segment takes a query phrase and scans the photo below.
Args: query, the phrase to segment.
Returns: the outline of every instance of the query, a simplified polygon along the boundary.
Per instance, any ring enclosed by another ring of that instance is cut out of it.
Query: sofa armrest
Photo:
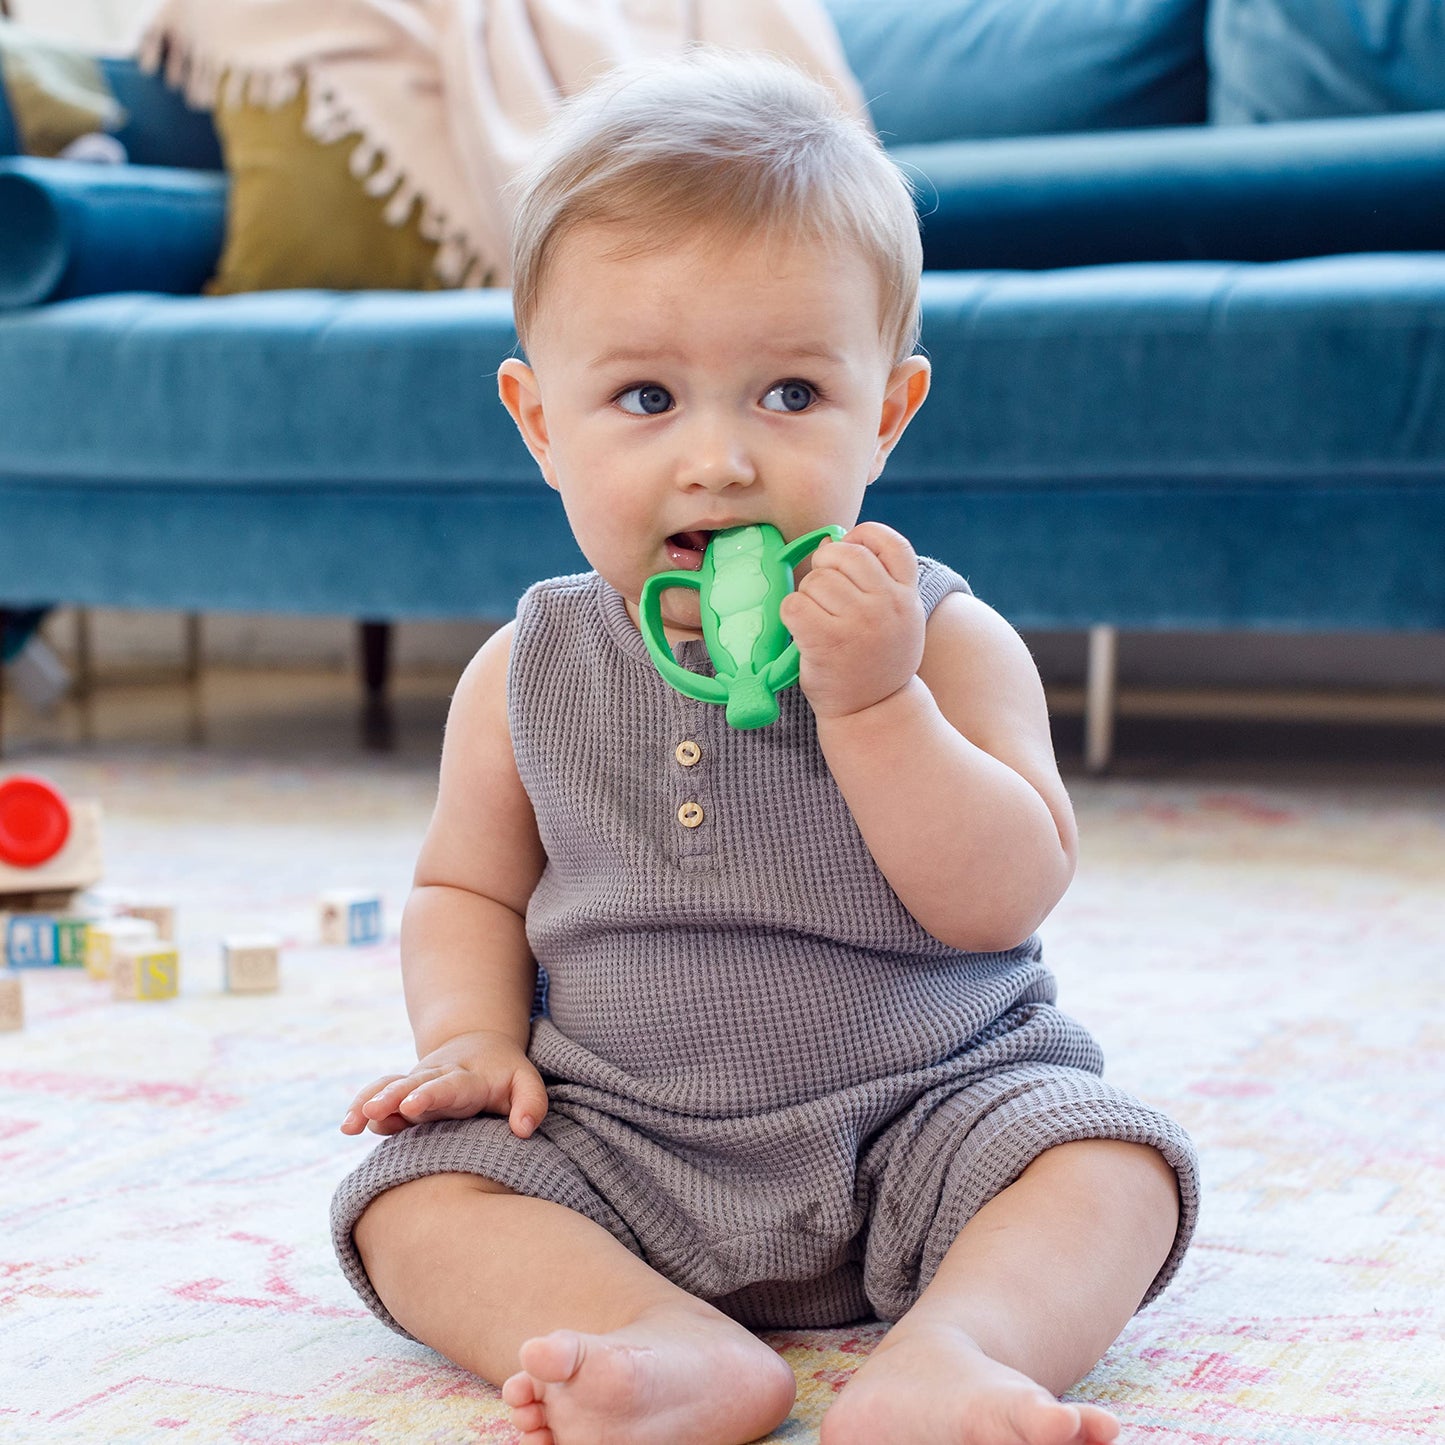
[[[1138,261],[1209,260],[1261,262],[1343,253],[1445,250],[1445,111],[1233,127],[1205,126],[898,147],[890,153],[918,185],[926,267],[939,270],[1028,269]]]
[[[0,310],[80,296],[119,291],[152,291],[179,294],[197,294],[214,272],[223,245],[228,187],[224,174],[160,167],[119,167],[27,158],[0,160]]]

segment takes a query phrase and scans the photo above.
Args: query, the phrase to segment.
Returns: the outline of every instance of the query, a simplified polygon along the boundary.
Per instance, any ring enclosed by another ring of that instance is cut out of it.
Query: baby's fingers
[[[509,1121],[512,1132],[521,1138],[529,1138],[548,1111],[548,1097],[544,1082],[535,1067],[528,1063],[516,1070],[512,1076]]]
[[[411,1112],[401,1110],[402,1102],[436,1076],[432,1074],[419,1081],[417,1072],[407,1075],[395,1076],[380,1082],[380,1086],[361,1105],[361,1112],[369,1119],[375,1121],[399,1112]]]
[[[345,1114],[341,1126],[341,1132],[349,1134],[360,1133],[367,1125],[369,1116],[364,1111],[364,1106],[389,1085],[404,1077],[399,1075],[387,1075],[375,1081],[357,1093]]]
[[[471,1117],[485,1108],[489,1102],[485,1091],[475,1077],[466,1072],[452,1071],[422,1082],[405,1094],[396,1104],[397,1111],[410,1122],[423,1122],[435,1119]]]
[[[365,1127],[368,1131],[378,1135],[388,1136],[398,1133],[407,1128],[414,1122],[398,1113],[394,1113],[382,1118],[368,1120]]]
[[[916,586],[919,570],[917,555],[912,545],[905,536],[883,523],[869,521],[857,524],[842,540],[846,543],[852,543],[866,549],[879,559],[884,568],[894,581],[909,587]]]

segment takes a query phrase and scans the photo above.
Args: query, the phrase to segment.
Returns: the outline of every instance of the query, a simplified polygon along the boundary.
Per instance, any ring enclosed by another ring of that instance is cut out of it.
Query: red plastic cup
[[[0,861],[19,868],[36,867],[54,857],[63,847],[69,835],[71,823],[70,810],[63,796],[53,786],[38,778],[22,775],[9,778],[0,783]]]

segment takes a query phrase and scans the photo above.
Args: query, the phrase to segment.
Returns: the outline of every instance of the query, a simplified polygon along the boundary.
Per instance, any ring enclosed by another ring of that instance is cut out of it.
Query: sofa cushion
[[[0,317],[0,473],[181,484],[203,481],[237,486],[319,484],[352,489],[403,484],[504,486],[535,479],[536,469],[495,393],[497,365],[516,348],[509,293],[500,290],[444,293],[277,291],[244,296],[167,298],[130,294],[88,298]]]
[[[1445,627],[1445,386],[1445,255],[1326,257],[1271,265],[1143,264],[1031,273],[926,275],[923,340],[934,362],[934,391],[865,501],[865,514],[889,523],[968,575],[983,596],[1020,627],[1076,627],[1104,619],[1125,627]]]
[[[1250,127],[1173,127],[1137,132],[955,142],[895,149],[893,157],[917,183],[926,266],[932,269],[1040,268],[1142,260],[1278,260],[1349,252],[1445,250],[1445,112],[1292,122]]]
[[[1149,263],[1040,272],[930,273],[924,277],[924,344],[935,365],[934,394],[896,450],[884,479],[944,487],[986,482],[1092,484],[1096,478],[1347,478],[1364,485],[1383,472],[1445,473],[1445,254],[1335,257],[1277,264]],[[227,298],[96,297],[0,317],[0,472],[123,481],[365,487],[410,482],[466,488],[531,485],[537,470],[495,394],[496,367],[517,345],[505,291],[329,293],[296,291]]]
[[[1201,122],[1207,113],[1204,51],[1205,0],[911,0],[905,6],[871,0],[825,0],[879,132],[889,146],[960,138],[1034,134]]]
[[[220,249],[226,206],[226,181],[222,175],[161,167],[113,166],[33,158],[0,160],[0,311],[64,298],[124,289],[195,293],[210,274]]]
[[[1207,35],[1210,76],[1210,117],[1217,123],[1229,124],[1388,112],[1445,109],[1445,7],[1436,0],[1212,0]]]
[[[516,346],[507,292],[333,293],[286,291],[220,298],[111,295],[0,315],[0,583],[10,604],[40,603],[54,596],[53,556],[66,556],[65,598],[113,606],[262,610],[388,617],[505,616],[536,577],[584,569],[555,493],[544,484],[496,394],[496,367]],[[48,556],[38,559],[20,538],[45,535]]]
[[[1076,268],[1036,273],[930,273],[925,277],[924,344],[934,363],[934,394],[898,445],[883,479],[952,487],[987,482],[1026,486],[1045,481],[1087,489],[1101,479],[1252,481],[1346,480],[1362,486],[1388,475],[1445,475],[1445,254],[1332,257],[1264,265],[1183,262]]]

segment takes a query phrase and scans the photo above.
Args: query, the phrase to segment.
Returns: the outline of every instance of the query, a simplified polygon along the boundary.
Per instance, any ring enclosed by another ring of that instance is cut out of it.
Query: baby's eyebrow
[[[661,362],[675,362],[685,359],[679,351],[665,347],[654,348],[617,347],[607,349],[591,358],[589,365],[594,368],[626,364],[640,366]]]
[[[656,348],[629,346],[607,348],[590,359],[589,366],[594,368],[609,367],[619,365],[642,366],[666,362],[681,363],[688,359],[687,354],[677,348],[662,346]],[[842,364],[843,358],[836,349],[820,343],[802,343],[793,345],[781,343],[760,353],[771,363],[784,370],[790,362],[819,361],[832,364]]]
[[[780,346],[776,352],[769,353],[780,361],[797,360],[816,360],[839,365],[843,359],[842,355],[834,348],[821,344],[805,343],[793,346]]]

